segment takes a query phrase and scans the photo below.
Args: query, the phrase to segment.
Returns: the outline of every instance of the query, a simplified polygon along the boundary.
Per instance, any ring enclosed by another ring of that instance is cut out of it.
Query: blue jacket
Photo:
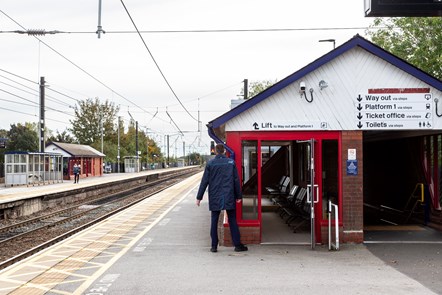
[[[236,208],[236,200],[242,198],[238,174],[234,160],[226,157],[225,155],[218,154],[215,158],[209,161],[206,166],[197,195],[197,200],[202,200],[206,188],[208,185],[209,207],[209,211],[231,210]]]

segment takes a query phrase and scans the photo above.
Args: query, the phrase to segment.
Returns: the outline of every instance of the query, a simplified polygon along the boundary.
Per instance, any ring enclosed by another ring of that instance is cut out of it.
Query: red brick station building
[[[403,224],[422,220],[429,225],[441,214],[440,193],[442,134],[442,82],[358,35],[352,39],[285,78],[266,90],[247,100],[208,123],[208,132],[215,142],[225,144],[229,156],[235,159],[241,181],[244,198],[242,203],[236,206],[243,243],[277,242],[271,239],[274,228],[269,228],[269,216],[275,219],[275,203],[271,201],[272,196],[266,188],[288,176],[290,181],[286,189],[296,186],[307,191],[308,199],[314,200],[305,207],[297,208],[311,213],[298,215],[292,224],[296,230],[288,235],[301,236],[307,230],[307,244],[328,243],[328,200],[338,207],[340,241],[346,243],[360,243],[364,241],[364,229],[369,225]],[[222,234],[226,245],[231,242],[225,218]],[[384,217],[388,212],[379,208],[387,208],[404,214],[398,217],[393,214]],[[285,219],[280,218],[280,226],[286,228]],[[419,211],[426,207],[425,215]]]

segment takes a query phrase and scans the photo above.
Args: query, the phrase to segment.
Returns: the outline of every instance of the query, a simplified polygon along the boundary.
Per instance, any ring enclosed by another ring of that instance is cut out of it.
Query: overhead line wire
[[[4,82],[0,82],[11,87],[24,92],[34,95],[39,93],[39,91],[35,89],[23,84],[3,75],[0,75],[0,77],[2,77],[23,87],[33,91],[37,93],[31,93],[29,92],[12,85],[8,84]],[[60,92],[48,87],[45,88],[48,90],[50,90],[55,92],[59,94],[75,100],[78,102],[78,100]],[[56,103],[63,104],[68,106],[70,105],[66,103],[62,101],[61,101],[54,97],[49,95],[46,95],[46,97],[52,98],[58,102]],[[33,82],[32,81],[28,79],[18,75],[8,72],[10,74],[20,78],[29,81]],[[1,70],[7,72],[7,71],[0,69]]]
[[[27,115],[35,117],[39,117],[37,115],[24,112],[16,110],[6,108],[2,107],[0,107],[0,109],[1,109],[13,112]],[[47,117],[44,119],[48,120],[64,124],[65,124],[67,123],[59,120],[53,119]]]
[[[0,98],[0,101],[3,101],[12,103],[19,104],[23,106],[37,107],[37,105],[33,104],[28,104],[16,101],[5,99]]]
[[[100,80],[82,68],[62,54],[48,44],[46,43],[36,36],[33,35],[34,39],[35,38],[64,59],[91,78],[106,88],[125,100],[129,102],[133,105],[147,113],[149,114],[151,113],[147,111],[142,108],[127,98],[115,91],[110,87]],[[24,27],[12,18],[2,10],[0,10],[0,12],[24,30],[26,30]]]
[[[166,114],[167,114],[171,121],[175,126],[177,129],[181,134],[181,135],[185,135],[183,133],[174,121],[166,109]]]
[[[45,88],[48,90],[52,91],[61,95],[68,98],[73,100],[77,102],[79,102],[79,100],[75,98],[63,93],[58,91],[51,88]]]
[[[39,95],[39,91],[38,91],[35,89],[33,89],[15,81],[7,78],[1,75],[0,76],[5,78],[22,86],[35,92],[32,92],[22,89],[18,87],[5,82],[0,81],[0,83],[1,83],[15,89],[26,93],[32,95]],[[57,103],[61,105],[70,107],[70,105],[52,96],[48,95],[46,95],[46,100],[51,101]],[[33,102],[36,104],[38,103]]]
[[[4,92],[8,94],[23,100],[27,101],[36,105],[37,107],[38,105],[39,104],[33,101],[18,95],[10,92],[3,89],[0,89],[0,91]]]
[[[33,93],[27,90],[20,89],[19,87],[15,86],[5,82],[0,81],[0,83],[1,83],[17,90],[19,90],[23,92],[27,93],[31,95],[37,95],[38,93],[39,92],[35,93],[35,92]],[[31,88],[30,88],[28,89],[33,89]],[[22,86],[24,86],[23,84]],[[34,91],[36,91],[35,89]]]
[[[182,30],[154,30],[132,31],[117,31],[110,31],[106,30],[106,34],[132,34],[137,33],[150,34],[173,33],[232,33],[255,32],[279,32],[302,31],[319,31],[342,30],[373,30],[382,29],[388,27],[372,27],[368,26],[366,27],[333,27],[327,28],[323,27],[317,28],[266,28],[244,29],[204,29]],[[96,31],[54,31],[53,34],[96,34]],[[0,33],[24,33],[26,32],[12,31],[0,31]]]
[[[138,33],[139,36],[144,45],[152,59],[158,70],[174,96],[183,108],[189,115],[190,117],[196,121],[198,121],[186,108],[178,97],[167,79],[164,74],[154,57],[137,27],[133,19],[125,5],[123,0],[120,0],[134,27]]]
[[[238,85],[242,83],[242,81],[237,83],[236,83],[226,87],[212,92],[202,96],[188,100],[185,102],[190,102],[195,101],[199,99],[202,99],[215,94]],[[174,104],[165,106],[166,108],[169,107],[176,105]]]
[[[0,107],[0,109],[1,109],[17,113],[28,115],[36,117],[38,115],[26,113],[21,111],[10,109],[2,107]]]
[[[32,103],[32,104],[32,106],[38,107],[39,105],[38,103],[28,99],[21,96],[5,90],[4,89],[0,89],[0,91],[1,91],[13,96],[26,101]],[[46,106],[45,109],[54,111],[58,112],[72,116],[74,116],[73,115],[57,109],[51,108],[53,107]],[[13,102],[16,103],[20,103],[18,102]],[[29,105],[27,106],[31,106],[31,105]],[[12,102],[14,101],[9,101]]]
[[[18,75],[3,69],[0,69],[0,71],[7,73],[11,75],[27,81],[31,83],[39,85],[37,84],[40,84],[36,82],[31,80]]]
[[[0,101],[3,101],[11,103],[19,104],[23,106],[37,107],[39,106],[34,103],[35,104],[28,104],[16,101],[5,99],[0,98]],[[46,110],[50,110],[61,113],[71,116],[75,116],[74,115],[63,111],[59,110],[46,106],[45,108]]]

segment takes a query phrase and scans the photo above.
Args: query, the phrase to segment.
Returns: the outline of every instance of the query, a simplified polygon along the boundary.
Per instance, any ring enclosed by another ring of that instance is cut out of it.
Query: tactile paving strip
[[[97,277],[122,256],[127,251],[171,210],[195,187],[200,179],[200,175],[197,174],[170,188],[145,200],[138,204],[78,234],[15,265],[0,272],[0,295],[7,294],[81,294],[93,281]]]

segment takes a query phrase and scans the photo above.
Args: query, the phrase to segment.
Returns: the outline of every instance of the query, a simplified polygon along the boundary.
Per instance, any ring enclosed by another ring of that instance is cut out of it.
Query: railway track
[[[64,208],[51,213],[32,218],[22,222],[0,228],[0,269],[5,268],[48,247],[121,211],[167,188],[200,171],[199,169],[193,169],[182,172],[182,171],[167,175],[162,178],[119,192],[102,196]]]

